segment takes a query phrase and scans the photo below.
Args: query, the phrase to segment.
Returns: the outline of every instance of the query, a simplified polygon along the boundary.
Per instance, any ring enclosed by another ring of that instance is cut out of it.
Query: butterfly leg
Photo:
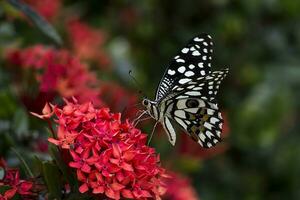
[[[147,112],[145,109],[143,112],[142,110],[142,113],[135,119],[133,121],[134,126],[135,126],[139,123],[141,119]]]
[[[159,121],[156,121],[156,122],[153,128],[150,136],[148,141],[148,145],[149,145],[152,139],[154,132]]]
[[[141,122],[151,119],[153,117],[147,117],[140,119],[133,125],[136,126]]]

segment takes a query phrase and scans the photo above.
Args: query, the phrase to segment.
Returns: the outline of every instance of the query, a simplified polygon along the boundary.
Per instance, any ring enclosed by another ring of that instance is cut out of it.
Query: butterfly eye
[[[148,100],[144,99],[142,102],[142,103],[144,106],[148,106],[149,103]]]

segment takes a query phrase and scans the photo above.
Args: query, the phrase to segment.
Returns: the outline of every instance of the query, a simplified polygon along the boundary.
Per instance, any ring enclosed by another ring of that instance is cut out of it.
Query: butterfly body
[[[146,108],[147,113],[158,122],[162,124],[167,134],[171,144],[175,146],[176,138],[176,133],[173,124],[177,124],[194,140],[204,147],[209,148],[213,146],[221,140],[221,135],[223,120],[217,104],[215,98],[221,82],[228,72],[228,69],[212,72],[210,68],[211,66],[212,43],[210,35],[205,34],[201,34],[190,41],[171,62],[164,75],[157,89],[156,96],[154,101],[145,98],[142,103]]]

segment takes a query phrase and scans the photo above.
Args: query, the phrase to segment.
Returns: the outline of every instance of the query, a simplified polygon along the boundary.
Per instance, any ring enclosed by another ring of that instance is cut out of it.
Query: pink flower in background
[[[159,199],[165,190],[163,180],[166,175],[165,169],[160,166],[160,158],[156,154],[154,149],[146,145],[147,135],[142,132],[127,121],[123,123],[119,120],[122,115],[111,113],[108,108],[95,109],[92,103],[78,104],[75,98],[73,102],[66,101],[66,105],[62,109],[52,106],[57,125],[57,137],[48,139],[52,143],[63,149],[68,150],[71,155],[71,161],[67,164],[76,170],[78,179],[81,183],[79,190],[81,193],[90,192],[93,194],[103,194],[112,199],[120,199],[121,197],[131,199],[144,199],[148,198]],[[44,118],[42,114],[39,118]]]
[[[122,86],[112,82],[107,82],[109,83],[102,83],[102,85],[100,89],[101,90],[100,92],[103,100],[106,104],[110,106],[111,110],[115,112],[120,111],[125,111],[121,114],[126,117],[134,117],[136,114],[138,110],[136,106],[135,105],[137,104],[138,100],[136,93],[131,92],[127,89],[123,87]]]
[[[36,80],[39,84],[40,92],[48,94],[56,93],[65,98],[70,98],[73,96],[77,97],[80,102],[92,101],[95,105],[103,105],[99,97],[100,93],[99,88],[99,83],[96,78],[95,74],[90,71],[86,65],[81,63],[78,59],[74,57],[66,50],[62,50],[50,48],[41,45],[38,45],[24,49],[10,50],[7,54],[7,60],[14,65],[24,70],[32,70]],[[20,77],[16,80],[19,81]]]
[[[99,66],[105,69],[109,66],[111,62],[109,57],[107,53],[103,50],[103,46],[106,40],[106,36],[104,32],[102,30],[93,28],[91,27],[87,24],[79,20],[75,19],[68,21],[67,26],[67,30],[70,38],[71,44],[75,54],[81,59],[87,60],[91,60],[99,64]]]
[[[175,173],[171,174],[172,178],[166,183],[167,187],[167,191],[165,195],[164,196],[165,198],[163,199],[172,200],[199,200],[199,198],[195,190],[191,184],[189,179],[179,174]]]
[[[41,1],[37,0],[24,0],[24,2],[28,4],[34,8],[39,14],[46,18],[46,19],[51,21],[55,19],[59,13],[62,6],[61,0],[45,0]]]

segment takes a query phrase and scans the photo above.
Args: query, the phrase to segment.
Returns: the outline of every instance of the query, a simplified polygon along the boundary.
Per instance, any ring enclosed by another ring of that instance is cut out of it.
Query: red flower
[[[86,60],[91,60],[95,61],[99,63],[100,67],[106,67],[110,65],[110,60],[108,56],[102,47],[106,39],[106,37],[103,31],[101,30],[90,27],[89,25],[83,22],[76,19],[72,19],[74,20],[70,20],[67,24],[67,30],[70,37],[72,46],[75,53],[79,58]]]
[[[190,183],[190,181],[188,178],[184,177],[181,175],[173,173],[172,175],[172,179],[169,179],[169,180],[166,185],[167,185],[167,191],[165,195],[166,200],[167,199],[174,200],[198,200],[199,198],[195,190]]]
[[[7,54],[8,61],[13,64],[24,70],[31,70],[36,79],[39,84],[40,92],[44,94],[49,94],[56,93],[65,98],[70,98],[73,96],[77,97],[80,102],[92,101],[97,105],[103,105],[99,98],[100,93],[99,89],[99,83],[94,73],[90,72],[87,66],[81,63],[78,59],[74,57],[66,50],[59,50],[45,47],[45,46],[38,45],[36,46],[21,50],[10,50]],[[20,77],[17,77],[17,81],[21,82]],[[28,73],[19,73],[23,75]],[[24,94],[28,94],[25,90]]]
[[[33,0],[23,0],[30,5],[35,9],[36,9],[38,13],[44,17],[49,20],[53,20],[58,14],[61,7],[61,0],[45,0],[41,1]]]
[[[19,170],[15,169],[11,169],[7,168],[6,163],[3,161],[5,160],[1,160],[0,166],[4,169],[5,169],[5,175],[3,179],[1,180],[0,181],[0,187],[3,186],[7,186],[11,188],[5,192],[4,195],[1,195],[0,193],[0,200],[6,200],[11,199],[18,193],[21,197],[25,198],[23,199],[29,198],[34,196],[33,189],[34,184],[30,181],[21,180],[20,177]]]
[[[165,175],[165,170],[160,165],[160,161],[153,148],[146,146],[146,135],[142,133],[127,121],[123,124],[120,120],[120,114],[116,114],[110,113],[108,108],[95,109],[92,103],[84,104],[78,104],[75,99],[75,103],[66,101],[66,105],[61,109],[53,107],[57,125],[58,127],[57,138],[49,138],[49,141],[63,149],[67,149],[71,155],[72,159],[68,165],[76,170],[78,179],[81,183],[79,190],[81,193],[90,192],[94,194],[103,194],[112,199],[120,199],[121,197],[132,199],[141,199],[152,198],[159,199],[164,192],[164,185],[162,180]]]

